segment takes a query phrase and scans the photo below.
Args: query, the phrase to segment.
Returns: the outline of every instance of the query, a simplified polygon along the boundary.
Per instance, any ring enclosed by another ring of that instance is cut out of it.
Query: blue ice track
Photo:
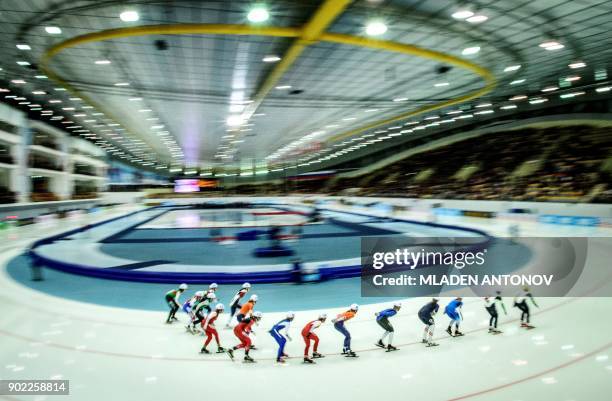
[[[57,250],[65,250],[83,258],[79,244],[97,243],[103,253],[129,262],[113,270],[128,273],[166,262],[200,265],[204,268],[207,263],[218,264],[222,261],[225,266],[266,264],[271,262],[252,257],[251,251],[266,241],[239,241],[230,246],[221,246],[210,239],[210,228],[147,228],[142,226],[177,208],[155,207],[132,213],[39,241],[34,247],[56,243],[65,244]],[[531,252],[526,248],[502,239],[493,239],[481,231],[468,228],[375,217],[356,213],[325,210],[326,224],[303,225],[302,239],[289,245],[298,249],[298,255],[305,261],[360,257],[361,236],[397,235],[408,232],[411,237],[453,237],[460,236],[481,237],[488,241],[488,249],[503,261],[498,267],[505,272],[518,269],[530,260]],[[168,309],[162,295],[184,280],[170,276],[159,282],[121,281],[126,279],[111,280],[94,276],[72,274],[61,269],[43,268],[45,281],[31,281],[32,259],[26,254],[11,260],[6,268],[9,275],[23,285],[50,295],[82,302],[122,308],[161,311]],[[246,276],[238,282],[249,281],[254,283],[254,292],[260,296],[259,309],[265,312],[322,309],[347,305],[355,302],[365,304],[389,301],[388,297],[361,297],[360,277],[333,279],[311,284],[260,283],[253,279],[258,276]],[[221,286],[218,292],[221,302],[228,302],[240,285],[235,282]],[[216,279],[190,284],[189,295]],[[234,235],[246,228],[223,228],[223,235]],[[276,264],[289,264],[291,258],[273,258]],[[96,254],[86,254],[86,261],[95,261]],[[278,209],[289,210],[279,204]]]
[[[31,260],[27,255],[21,255],[11,260],[6,267],[7,272],[12,279],[27,287],[53,296],[82,302],[123,308],[158,311],[168,310],[162,295],[169,290],[176,287],[179,283],[171,284],[145,283],[103,279],[71,274],[51,269],[43,269],[44,281],[31,281]],[[394,299],[387,297],[362,297],[360,277],[354,277],[309,284],[254,284],[252,292],[259,295],[258,309],[264,312],[280,312],[290,310],[304,310],[321,309],[346,306],[352,303],[367,304],[386,302]],[[505,262],[499,264],[499,268],[507,272],[524,266],[532,257],[531,250],[521,245],[517,245],[506,240],[496,239],[494,244],[498,249],[498,257]],[[217,293],[221,302],[226,303],[232,298],[240,285],[220,285]],[[192,284],[183,300],[199,289],[206,289],[205,285]]]
[[[114,307],[158,311],[168,311],[163,297],[166,292],[178,285],[107,280],[61,272],[51,269],[43,269],[44,281],[31,281],[29,257],[22,255],[10,261],[6,268],[10,277],[26,287],[57,297],[82,302]],[[389,297],[367,298],[361,297],[360,279],[356,277],[311,284],[254,284],[252,293],[258,294],[260,301],[257,305],[262,312],[275,312],[320,309],[345,306],[355,302],[362,304],[367,304],[388,301]],[[228,304],[240,285],[220,285],[217,292],[220,302]],[[185,300],[198,289],[206,289],[205,285],[193,284],[181,299]]]
[[[32,246],[30,254],[39,264],[66,272],[119,280],[170,283],[181,281],[192,283],[203,283],[213,281],[224,283],[238,283],[244,281],[263,283],[286,282],[291,280],[290,268],[293,257],[298,256],[308,266],[319,270],[324,279],[354,277],[360,274],[359,256],[361,237],[401,235],[408,234],[412,237],[449,237],[468,236],[489,239],[486,233],[475,229],[389,218],[383,218],[351,212],[340,212],[321,209],[326,220],[322,224],[303,224],[299,240],[285,245],[294,251],[296,255],[271,258],[254,257],[256,249],[269,246],[268,240],[240,241],[230,245],[221,245],[214,240],[211,228],[147,228],[145,224],[159,219],[167,213],[175,211],[193,210],[198,214],[199,207],[159,206],[133,213],[38,241]],[[244,211],[265,208],[302,213],[297,209],[275,204],[255,204]],[[222,237],[233,237],[250,229],[246,227],[227,227],[222,229]],[[220,222],[232,210],[216,209],[204,209],[208,212],[219,213]]]

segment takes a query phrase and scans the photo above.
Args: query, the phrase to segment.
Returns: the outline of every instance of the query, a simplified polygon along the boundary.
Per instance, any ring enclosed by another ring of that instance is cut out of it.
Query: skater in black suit
[[[529,329],[535,328],[530,323],[530,309],[527,300],[530,299],[534,306],[539,307],[535,301],[534,297],[530,292],[528,287],[524,287],[522,292],[514,298],[514,306],[521,310],[521,327]]]

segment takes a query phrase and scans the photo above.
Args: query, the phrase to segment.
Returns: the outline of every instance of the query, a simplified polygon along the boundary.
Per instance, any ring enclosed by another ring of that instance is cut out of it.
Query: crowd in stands
[[[612,201],[612,136],[609,128],[599,128],[584,126],[538,128],[500,132],[456,142],[440,148],[416,154],[361,177],[350,179],[338,179],[323,190],[329,193],[342,194],[349,190],[355,195],[370,196],[396,196],[420,198],[483,200],[606,202]]]

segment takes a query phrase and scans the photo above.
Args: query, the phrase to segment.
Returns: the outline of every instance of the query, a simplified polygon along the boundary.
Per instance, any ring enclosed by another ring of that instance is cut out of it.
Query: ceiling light
[[[47,79],[49,78],[45,75],[36,75],[35,78],[40,79]]]
[[[277,62],[281,60],[282,59],[278,56],[274,55],[266,55],[262,60],[263,62],[270,63]]]
[[[472,23],[480,23],[485,21],[488,20],[488,17],[484,15],[475,15],[466,19],[467,22]]]
[[[506,72],[510,72],[518,70],[523,66],[520,65],[512,65],[507,67],[502,71]]]
[[[463,49],[462,54],[463,55],[470,55],[478,53],[480,51],[480,47],[478,46],[473,46],[475,47],[470,47]]]
[[[132,10],[128,10],[123,12],[119,14],[119,16],[122,21],[127,22],[131,22],[138,21],[139,19],[139,15],[136,11]]]
[[[17,44],[16,47],[20,50],[31,50],[31,47],[29,45],[25,44]]]
[[[95,64],[100,65],[106,65],[111,64],[111,61],[109,60],[97,60],[96,59]]]
[[[135,97],[137,98],[130,98],[127,100],[132,101],[140,101],[143,99],[139,97]]]
[[[264,22],[269,19],[269,15],[270,16],[268,11],[265,7],[260,5],[261,6],[256,6],[251,9],[248,13],[247,15],[247,19],[251,22],[255,23],[259,23]]]
[[[479,104],[474,107],[477,108],[481,108],[493,106],[492,105],[491,103],[481,103],[483,104]]]
[[[378,111],[378,109],[369,109],[364,111],[367,113],[369,113]]]
[[[239,126],[244,123],[244,120],[241,115],[232,115],[227,118],[226,123],[229,126],[236,127],[234,126]]]
[[[575,62],[568,65],[569,67],[573,69],[577,69],[581,68],[586,67],[586,63],[579,61],[580,62]]]
[[[434,84],[434,87],[440,87],[447,86],[450,84],[447,82],[442,82]]]
[[[138,110],[139,112],[143,113],[147,112],[151,112],[153,110],[149,109],[142,109]]]
[[[292,88],[292,86],[290,85],[282,85],[280,86],[275,86],[277,87],[275,89],[279,90],[283,90]]]
[[[568,82],[576,81],[581,79],[581,77],[579,76],[568,76],[570,77],[566,77],[564,80]]]
[[[62,32],[62,31],[59,27],[51,26],[47,26],[46,28],[45,26],[45,31],[49,34],[61,34]]]
[[[244,107],[244,106],[237,104],[232,104],[231,106],[230,104],[229,111],[232,113],[238,113],[243,111]]]
[[[545,92],[549,92],[554,91],[558,89],[558,87],[554,86],[550,86],[545,88],[544,88],[540,91]]]
[[[115,83],[114,86],[128,86],[131,84],[127,82],[118,82],[120,83]]]
[[[571,98],[576,96],[583,95],[586,93],[584,92],[571,92],[573,93],[568,93],[560,95],[560,98],[564,99],[567,98]]]
[[[519,79],[517,80],[512,81],[511,80],[510,85],[515,85],[520,84],[526,81],[524,80],[526,79]]]
[[[393,102],[401,102],[406,101],[409,99],[405,97],[401,97],[403,98],[395,98],[394,97]]]
[[[556,41],[546,41],[542,43],[538,46],[540,47],[550,51],[564,48],[564,45]]]
[[[601,93],[605,92],[609,92],[610,91],[612,87],[608,86],[606,87],[602,87],[596,88],[596,92]]]
[[[453,18],[459,20],[463,20],[468,18],[474,16],[474,13],[472,11],[466,10],[458,10],[451,15],[452,17]]]
[[[514,101],[523,100],[527,98],[527,96],[525,95],[516,95],[508,99],[511,101]]]
[[[42,91],[33,91],[32,94],[37,95],[43,95],[47,93],[43,91]]]
[[[365,31],[368,36],[378,36],[383,34],[387,32],[387,26],[381,21],[370,21],[366,26]]]
[[[30,63],[26,61],[17,61],[16,63],[21,66],[26,66],[30,65]]]
[[[531,104],[538,104],[543,103],[549,100],[546,98],[536,98],[529,100],[530,105]]]
[[[11,80],[11,83],[16,84],[25,84],[26,82],[26,81],[19,79],[14,79],[16,80]]]
[[[509,105],[508,105],[500,107],[500,109],[506,110],[510,109],[514,109],[518,107],[517,106],[513,104]]]

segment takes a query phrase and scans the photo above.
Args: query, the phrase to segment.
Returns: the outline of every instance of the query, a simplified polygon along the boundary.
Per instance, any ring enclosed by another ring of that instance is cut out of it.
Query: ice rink
[[[504,299],[509,314],[500,318],[501,336],[487,334],[488,315],[480,298],[465,298],[463,337],[451,339],[444,331],[449,319],[438,314],[435,339],[441,344],[435,348],[425,348],[420,342],[423,328],[415,313],[427,300],[423,298],[404,300],[400,313],[391,320],[395,327],[395,343],[401,350],[389,354],[374,346],[382,331],[374,320],[374,313],[391,305],[394,301],[361,305],[356,318],[347,323],[359,358],[349,359],[340,355],[342,337],[328,320],[319,331],[320,351],[327,356],[313,365],[302,365],[303,342],[299,333],[305,323],[324,311],[331,317],[345,309],[336,307],[297,311],[291,332],[293,339],[286,350],[292,358],[284,366],[275,362],[276,345],[267,330],[283,316],[280,301],[261,296],[260,302],[264,315],[254,338],[259,349],[251,353],[257,364],[243,364],[240,350],[234,363],[225,354],[200,356],[202,337],[186,333],[182,324],[165,325],[165,311],[145,310],[104,306],[48,295],[17,283],[7,273],[5,266],[36,239],[131,211],[136,207],[99,213],[62,221],[61,226],[30,225],[1,232],[0,281],[3,314],[0,318],[2,378],[50,378],[71,380],[71,396],[0,397],[7,400],[134,400],[202,398],[207,399],[292,400],[346,400],[369,397],[378,399],[443,401],[470,399],[510,401],[588,401],[608,400],[612,389],[612,324],[608,318],[612,299],[596,296],[612,289],[612,272],[605,271],[598,285],[584,290],[583,298],[536,298],[540,308],[534,308],[532,322],[537,329],[527,331],[518,327],[519,314],[510,298]],[[600,228],[576,228],[520,223],[521,235],[556,235],[611,236],[611,230]],[[449,217],[445,222],[483,229],[493,235],[506,236],[508,221]],[[610,249],[591,249],[586,269],[609,267]],[[229,347],[237,342],[231,331],[221,329],[226,320],[223,316],[218,323],[222,344]],[[220,293],[230,293],[237,286],[221,287]],[[355,300],[360,298],[359,285],[354,285]],[[188,294],[202,286],[193,285]],[[159,293],[159,303],[163,304],[163,293]],[[441,298],[442,307],[450,300]],[[178,314],[184,323],[187,316]]]

